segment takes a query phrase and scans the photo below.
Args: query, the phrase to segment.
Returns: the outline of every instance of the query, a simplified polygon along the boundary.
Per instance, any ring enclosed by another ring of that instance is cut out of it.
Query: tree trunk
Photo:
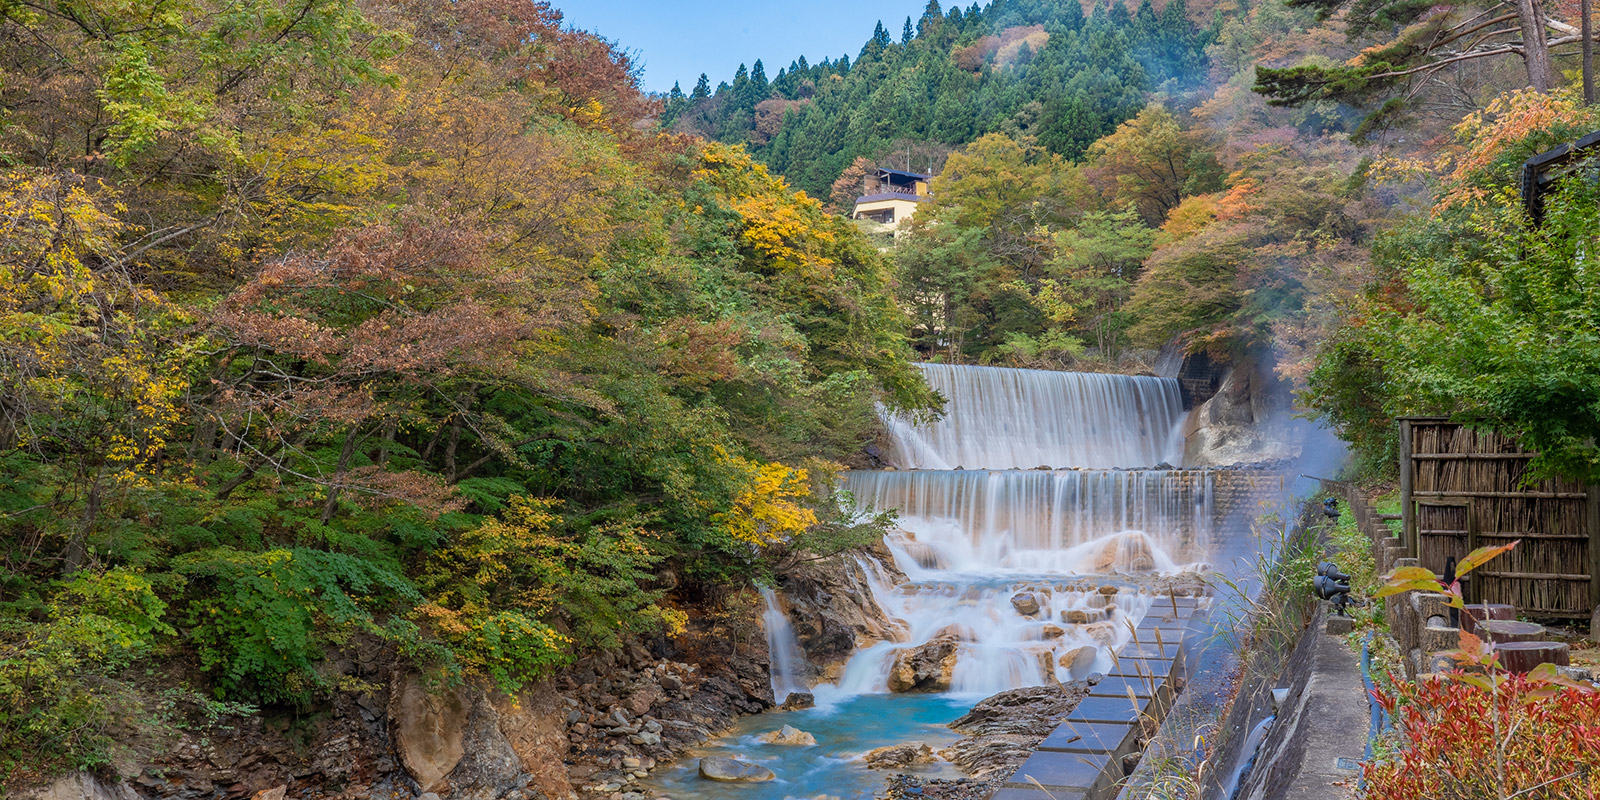
[[[1556,83],[1556,76],[1545,34],[1545,11],[1542,0],[1517,0],[1516,8],[1523,42],[1523,54],[1530,87],[1542,93],[1550,91]]]
[[[97,471],[91,484],[84,511],[79,526],[68,541],[63,553],[61,575],[68,575],[82,568],[87,560],[87,539],[92,528],[97,519],[101,504],[102,475]]]
[[[16,445],[17,439],[16,431],[17,427],[14,417],[21,417],[4,398],[0,396],[0,451],[13,449]]]
[[[1592,20],[1593,13],[1592,0],[1581,0],[1580,5],[1582,42],[1581,46],[1582,58],[1582,72],[1583,94],[1585,103],[1593,105],[1596,101],[1594,82],[1594,62]]]
[[[456,456],[461,429],[460,417],[458,415],[453,418],[444,456],[444,469],[448,482],[454,482],[457,472]]]
[[[1541,664],[1549,663],[1567,667],[1570,663],[1569,644],[1547,641],[1527,641],[1498,644],[1494,648],[1500,658],[1502,667],[1511,672],[1525,674]]]
[[[263,464],[285,446],[285,441],[280,439],[271,447],[247,462],[243,470],[226,484],[219,488],[215,494],[215,498],[219,500],[227,499],[231,492],[252,478]]]
[[[204,467],[210,463],[219,429],[219,424],[217,418],[207,412],[202,420],[195,425],[190,448],[190,458],[197,467]]]
[[[336,509],[341,492],[341,484],[356,446],[360,426],[353,426],[348,432],[339,456],[334,475],[334,485],[330,486],[327,500],[323,509],[320,520],[325,525],[329,523]]]
[[[386,467],[389,456],[397,434],[398,418],[390,418],[385,424],[379,449],[374,458],[375,464],[381,468]]]

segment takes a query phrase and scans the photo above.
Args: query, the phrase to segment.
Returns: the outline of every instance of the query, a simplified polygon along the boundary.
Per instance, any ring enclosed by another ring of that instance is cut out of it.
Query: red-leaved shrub
[[[1600,797],[1600,692],[1561,686],[1519,675],[1500,674],[1491,683],[1487,676],[1452,676],[1400,684],[1391,694],[1380,691],[1375,696],[1401,726],[1403,749],[1389,759],[1366,765],[1367,797],[1376,800],[1462,800],[1517,798],[1521,800],[1595,800]]]

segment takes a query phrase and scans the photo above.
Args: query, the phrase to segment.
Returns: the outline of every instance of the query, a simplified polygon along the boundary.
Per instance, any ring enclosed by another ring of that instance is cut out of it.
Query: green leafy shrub
[[[419,581],[429,598],[416,612],[445,643],[456,663],[467,671],[490,676],[503,690],[512,691],[576,657],[577,649],[615,647],[621,634],[653,630],[670,614],[655,604],[661,593],[642,588],[652,580],[649,569],[661,559],[649,547],[650,534],[630,520],[598,521],[562,519],[558,499],[513,497],[502,514],[458,535],[434,554]]]
[[[57,768],[91,766],[102,762],[112,742],[106,730],[118,715],[120,686],[107,678],[119,669],[150,653],[173,629],[163,621],[166,604],[156,596],[150,579],[132,569],[118,568],[99,573],[80,572],[62,583],[47,605],[47,621],[40,623],[14,616],[0,620],[0,784],[40,777]]]
[[[176,572],[190,579],[187,637],[195,646],[203,668],[212,674],[222,694],[270,702],[303,702],[328,686],[314,669],[329,645],[342,643],[358,632],[396,640],[407,631],[393,624],[383,625],[374,616],[400,603],[416,603],[422,597],[409,581],[371,561],[344,554],[301,548],[249,552],[230,548],[218,548],[184,555],[173,561]]]

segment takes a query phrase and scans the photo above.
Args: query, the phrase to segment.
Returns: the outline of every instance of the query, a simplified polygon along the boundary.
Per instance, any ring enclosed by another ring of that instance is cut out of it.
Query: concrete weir
[[[1184,644],[1196,614],[1204,612],[1208,598],[1170,597],[1156,601],[1134,631],[1132,639],[1117,651],[1114,668],[1092,687],[1089,694],[990,799],[995,800],[1098,800],[1115,795],[1115,789],[1125,775],[1124,759],[1138,752],[1140,740],[1154,730],[1172,704],[1183,668]]]

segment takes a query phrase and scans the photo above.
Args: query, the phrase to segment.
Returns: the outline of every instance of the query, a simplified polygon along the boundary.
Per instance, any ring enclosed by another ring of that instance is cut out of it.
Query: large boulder
[[[1018,613],[1024,616],[1032,616],[1039,613],[1041,607],[1038,598],[1032,592],[1025,592],[1014,595],[1011,599],[1011,604]]]
[[[104,784],[89,772],[77,772],[62,777],[44,787],[23,792],[18,795],[19,800],[138,800],[139,796],[127,783]]]
[[[464,738],[471,705],[460,690],[443,688],[430,692],[418,674],[408,672],[393,686],[388,711],[391,735],[402,764],[424,792],[441,788],[445,779],[456,767],[465,753]]]
[[[959,642],[952,636],[947,635],[937,637],[924,644],[898,651],[890,670],[888,686],[894,692],[927,691],[947,691],[950,687],[959,649]]]
[[[864,759],[870,768],[894,768],[931,763],[936,760],[933,749],[925,743],[919,741],[877,748],[865,754]]]
[[[971,776],[979,778],[1002,777],[1015,771],[1034,751],[1037,745],[1062,722],[1088,692],[1087,685],[1079,683],[1022,688],[999,693],[980,702],[965,715],[950,723],[951,728],[964,735],[963,739],[939,753]]]
[[[699,777],[714,781],[736,783],[751,783],[773,781],[776,776],[769,768],[730,757],[709,756],[701,759],[699,766]]]
[[[1132,531],[1119,534],[1106,540],[1095,554],[1092,571],[1102,574],[1117,572],[1148,572],[1156,568],[1154,548],[1147,536],[1143,532]]]
[[[789,725],[784,725],[781,729],[757,736],[759,740],[770,744],[796,746],[812,746],[817,744],[815,737],[811,733],[800,730]]]
[[[1093,670],[1099,652],[1097,647],[1089,645],[1083,645],[1070,650],[1059,658],[1059,665],[1068,670],[1072,680],[1084,680]]]
[[[823,681],[837,678],[849,658],[859,650],[881,641],[905,642],[906,632],[903,623],[891,618],[876,602],[861,561],[853,557],[800,563],[782,576],[782,593],[786,602],[786,612],[807,660]],[[907,579],[896,569],[893,555],[881,542],[866,549],[863,555],[870,557],[878,579],[888,583],[900,583]]]
[[[1217,387],[1215,394],[1204,399],[1186,416],[1182,433],[1185,441],[1183,463],[1189,467],[1221,466],[1294,458],[1300,454],[1304,438],[1292,424],[1292,396],[1289,384],[1275,374],[1272,363],[1247,357],[1228,365],[1212,365],[1212,383]],[[1186,368],[1190,359],[1203,358],[1203,353],[1186,357]]]
[[[815,706],[815,698],[813,694],[809,692],[790,692],[783,700],[779,708],[783,711],[791,711],[807,709]]]

